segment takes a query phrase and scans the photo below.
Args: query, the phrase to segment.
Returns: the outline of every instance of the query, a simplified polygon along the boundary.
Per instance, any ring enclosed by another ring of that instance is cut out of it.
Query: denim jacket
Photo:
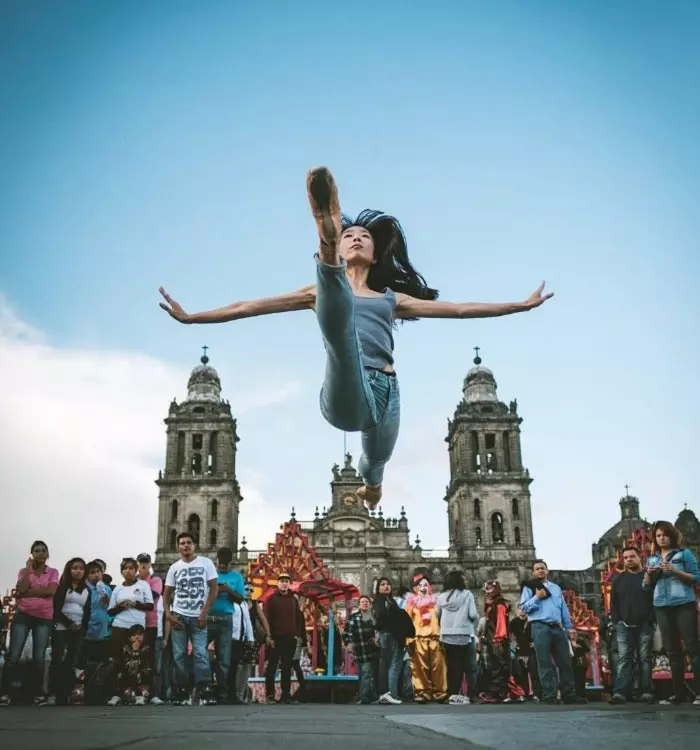
[[[693,576],[693,584],[686,583],[673,574],[657,571],[653,577],[650,584],[643,583],[643,588],[654,588],[653,601],[654,607],[671,607],[689,603],[694,603],[696,599],[695,587],[700,581],[700,572],[696,558],[690,550],[680,549],[672,552],[666,560],[680,570]],[[647,568],[651,566],[658,568],[662,562],[660,554],[654,554],[647,560]]]

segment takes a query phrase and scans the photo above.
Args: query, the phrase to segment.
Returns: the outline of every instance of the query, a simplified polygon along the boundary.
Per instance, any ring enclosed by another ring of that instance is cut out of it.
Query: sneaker
[[[695,706],[700,706],[700,695],[699,695],[694,699],[693,704]]]
[[[668,699],[664,699],[659,701],[659,705],[680,705],[683,703],[683,699],[679,698],[675,696],[672,696]]]
[[[610,704],[616,704],[620,705],[626,703],[626,699],[624,695],[617,693],[615,694],[613,694],[613,695],[609,701]]]
[[[114,695],[107,703],[107,705],[113,707],[118,706],[122,701],[121,702],[121,697]]]
[[[160,706],[164,704],[164,701],[157,696],[151,697],[150,704],[156,706]]]
[[[647,704],[651,704],[655,703],[655,699],[653,694],[649,693],[644,693],[641,697],[641,701],[647,703]]]
[[[177,705],[184,706],[192,706],[193,704],[193,700],[191,696],[182,696],[176,703]]]
[[[470,701],[468,697],[461,695],[457,694],[449,696],[448,703],[450,705],[469,705]]]
[[[210,706],[217,705],[216,699],[212,696],[205,693],[200,697],[199,702],[199,706]]]
[[[34,701],[35,706],[56,706],[56,697],[52,695],[48,696],[41,696],[37,697]]]
[[[137,696],[134,700],[134,705],[139,706],[145,706],[147,703],[145,697],[141,696]]]
[[[11,697],[8,695],[3,695],[1,696],[0,697],[0,706],[10,706],[11,704]]]
[[[392,696],[391,693],[387,692],[379,698],[379,703],[382,704],[398,705],[402,704],[402,701]]]

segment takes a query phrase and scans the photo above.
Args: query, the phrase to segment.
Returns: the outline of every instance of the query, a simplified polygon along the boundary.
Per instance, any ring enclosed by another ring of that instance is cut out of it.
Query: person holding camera
[[[537,663],[542,702],[553,704],[557,702],[557,689],[559,688],[562,702],[566,704],[579,703],[583,700],[577,697],[569,641],[577,636],[561,589],[557,584],[548,580],[548,565],[542,560],[536,560],[532,567],[533,578],[522,589],[519,607],[527,615],[531,630],[533,645]]]
[[[700,705],[700,641],[698,633],[698,618],[695,587],[700,583],[700,572],[696,558],[691,551],[682,547],[682,533],[668,521],[657,521],[652,528],[652,553],[648,560],[642,584],[643,588],[653,590],[653,602],[656,619],[660,629],[664,648],[670,661],[674,695],[668,700],[661,703],[684,703],[688,695],[694,695],[694,705]],[[686,655],[690,664],[695,683],[694,689],[688,690],[685,680],[685,659]]]

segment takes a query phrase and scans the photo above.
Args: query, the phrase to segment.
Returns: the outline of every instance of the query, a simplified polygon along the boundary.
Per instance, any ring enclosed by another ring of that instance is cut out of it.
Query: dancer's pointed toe
[[[364,503],[367,508],[371,511],[376,509],[380,502],[382,497],[382,485],[374,486],[363,485],[356,490],[356,494]]]
[[[342,229],[342,217],[338,195],[337,185],[329,169],[322,166],[310,170],[307,174],[306,183],[310,206],[316,223],[320,242],[319,254],[322,261],[335,265],[339,263],[337,247]]]

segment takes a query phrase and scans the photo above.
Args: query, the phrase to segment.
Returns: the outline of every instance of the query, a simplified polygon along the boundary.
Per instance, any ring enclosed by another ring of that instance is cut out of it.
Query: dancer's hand
[[[189,323],[189,316],[178,302],[172,299],[162,287],[158,290],[165,300],[165,304],[164,302],[159,303],[159,306],[163,309],[174,319],[182,323]]]
[[[527,299],[524,303],[524,306],[526,310],[534,309],[553,297],[553,293],[542,294],[545,288],[545,282],[542,282],[540,286]]]

